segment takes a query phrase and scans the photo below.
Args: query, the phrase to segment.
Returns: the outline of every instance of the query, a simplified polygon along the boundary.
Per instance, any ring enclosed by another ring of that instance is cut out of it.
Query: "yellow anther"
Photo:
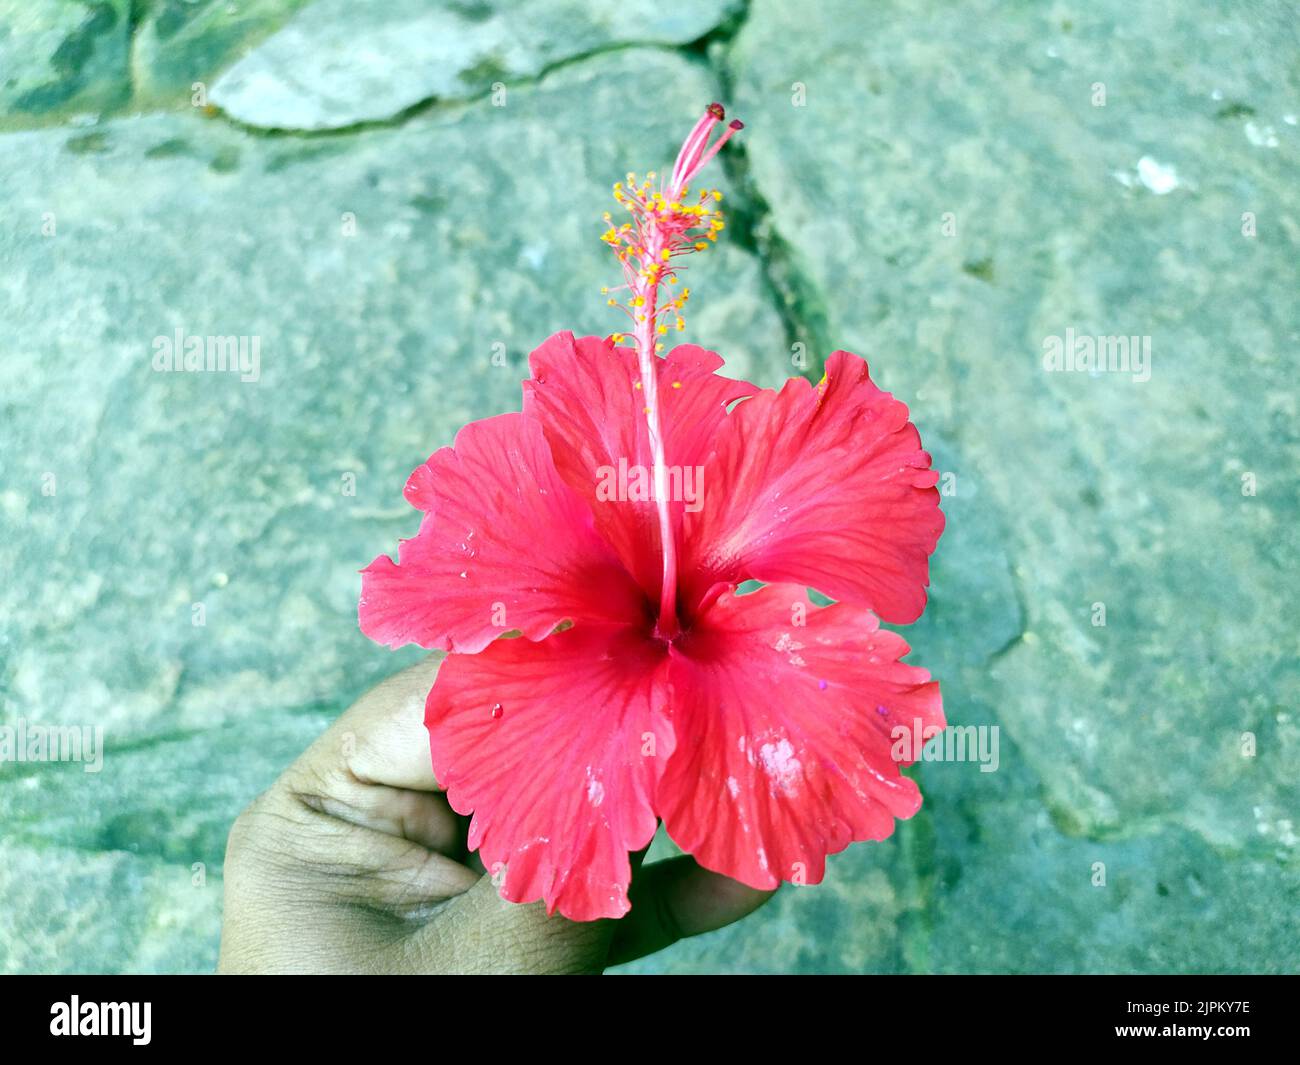
[[[669,261],[670,257],[670,250],[666,248],[661,251],[661,260],[665,262]]]
[[[723,198],[723,193],[715,188],[712,192],[712,197],[716,202],[720,202]]]
[[[664,349],[664,344],[660,343],[656,343],[654,351],[659,352]],[[648,414],[648,408],[646,412]]]
[[[706,250],[707,244],[703,242],[697,242],[694,246],[696,251],[701,251]]]
[[[607,300],[607,306],[616,306],[617,302],[615,299],[611,298]]]
[[[672,384],[672,388],[676,389],[680,389],[682,386],[680,381],[673,381]]]
[[[657,326],[657,333],[660,335],[665,335],[668,331],[668,327],[661,324]]]

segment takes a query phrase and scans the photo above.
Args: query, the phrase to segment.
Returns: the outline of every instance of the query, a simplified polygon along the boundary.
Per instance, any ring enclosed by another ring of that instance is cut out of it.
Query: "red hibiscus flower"
[[[877,622],[911,623],[925,608],[929,558],[943,529],[934,470],[903,404],[871,383],[865,361],[842,350],[830,355],[820,384],[792,378],[778,393],[721,376],[719,355],[687,344],[658,355],[669,321],[678,327],[689,290],[663,300],[660,287],[676,284],[681,256],[706,248],[725,224],[712,189],[690,198],[689,183],[740,124],[708,143],[723,114],[715,103],[687,138],[670,179],[614,186],[632,219],[604,235],[623,263],[633,343],[558,333],[532,353],[522,410],[472,423],[410,475],[404,495],[424,515],[417,536],[401,543],[398,563],[381,554],[364,572],[358,618],[367,636],[396,647],[411,642],[449,652],[425,704],[433,768],[454,810],[474,814],[468,839],[511,902],[538,900],[576,921],[619,916],[628,911],[629,854],[648,845],[661,819],[674,840],[703,866],[759,888],[821,881],[827,856],[855,841],[883,839],[921,804],[918,789],[890,754],[894,727],[930,734],[944,727],[938,683],[902,660],[909,646]],[[836,602],[820,608],[809,601],[810,586]],[[764,582],[758,591],[736,594],[744,581]]]

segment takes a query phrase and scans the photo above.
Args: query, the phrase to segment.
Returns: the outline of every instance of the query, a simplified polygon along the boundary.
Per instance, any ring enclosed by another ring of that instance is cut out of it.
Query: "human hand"
[[[423,722],[424,705],[441,657],[432,656],[373,688],[336,721],[286,772],[236,819],[230,834],[224,868],[225,906],[219,966],[220,972],[509,973],[593,972],[655,952],[682,938],[726,926],[753,911],[771,895],[701,868],[687,855],[643,866],[635,855],[629,914],[622,919],[580,923],[547,914],[541,903],[518,905],[503,901],[475,855],[466,852],[468,819],[453,812],[433,776]]]

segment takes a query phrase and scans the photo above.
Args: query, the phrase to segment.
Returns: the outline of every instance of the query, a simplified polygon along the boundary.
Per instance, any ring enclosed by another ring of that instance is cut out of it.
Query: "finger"
[[[321,863],[322,871],[329,874],[321,879],[332,899],[348,897],[356,904],[377,909],[411,921],[423,921],[431,918],[439,905],[470,890],[482,878],[461,863],[411,842],[336,821],[334,825],[338,834],[330,849],[337,861]]]
[[[255,901],[259,909],[270,909],[292,899],[292,911],[323,913],[327,903],[357,906],[406,918],[422,918],[433,906],[468,890],[480,877],[462,864],[417,843],[327,814],[288,792],[274,788],[242,813],[231,834],[227,857],[229,895],[235,869],[241,870],[244,895],[266,894]]]
[[[681,856],[644,866],[635,877],[629,895],[632,911],[616,923],[610,948],[609,965],[620,964],[658,951],[683,938],[715,930],[740,920],[761,906],[774,892],[755,889],[727,877],[702,868],[690,856]]]
[[[297,797],[312,809],[355,825],[417,843],[430,850],[459,859],[464,857],[465,829],[443,795],[365,783],[348,776],[338,775],[331,782],[324,794],[297,792]]]
[[[285,774],[284,787],[292,796],[316,811],[362,827],[406,839],[443,854],[463,858],[465,829],[441,793],[437,793],[423,721],[425,697],[435,678],[439,659],[432,656],[374,687],[330,727]]]
[[[349,770],[362,782],[423,791],[440,790],[431,767],[428,736],[424,726],[425,702],[434,683],[443,655],[432,654],[417,664],[390,677],[365,694],[344,714],[329,732],[337,732],[346,756]]]
[[[613,921],[573,922],[557,914],[548,916],[543,903],[517,904],[503,900],[491,878],[485,875],[471,888],[439,908],[435,919],[407,939],[403,952],[403,967],[410,972],[473,974],[477,973],[522,974],[599,973],[605,968]]]

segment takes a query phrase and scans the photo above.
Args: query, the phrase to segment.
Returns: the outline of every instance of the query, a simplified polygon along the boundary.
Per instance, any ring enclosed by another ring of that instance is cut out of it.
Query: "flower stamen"
[[[719,138],[709,145],[712,132],[726,119],[722,104],[711,103],[683,142],[667,184],[655,185],[656,173],[650,172],[640,184],[634,172],[613,186],[613,199],[630,213],[632,221],[615,226],[606,213],[607,229],[600,239],[610,245],[622,265],[629,297],[623,308],[632,319],[649,434],[654,487],[664,564],[661,584],[659,634],[669,640],[680,631],[676,610],[677,561],[675,539],[668,502],[668,477],[658,399],[655,357],[664,348],[657,338],[668,333],[669,325],[659,325],[659,316],[670,318],[676,330],[684,330],[683,313],[691,291],[685,287],[660,304],[660,285],[678,282],[676,260],[706,250],[726,224],[721,211],[715,206],[723,197],[718,189],[699,189],[694,203],[689,203],[690,183],[744,124],[734,119]],[[614,343],[622,341],[623,334],[615,334]]]

